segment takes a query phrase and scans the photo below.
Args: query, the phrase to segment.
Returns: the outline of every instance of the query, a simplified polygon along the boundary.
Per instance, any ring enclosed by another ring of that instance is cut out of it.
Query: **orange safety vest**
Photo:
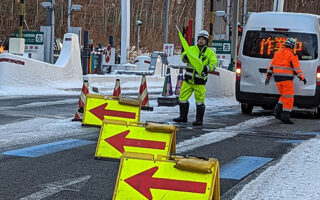
[[[1,44],[0,47],[0,54],[4,52],[4,48]]]
[[[296,75],[298,76],[300,80],[304,80],[304,75],[301,70],[299,60],[297,55],[294,55],[293,50],[289,48],[284,48],[279,51],[279,52],[275,53],[274,57],[271,62],[268,68],[267,73],[267,80],[268,78],[269,80],[273,73],[274,77],[275,75],[275,80],[276,82],[281,81],[292,80],[295,74]]]

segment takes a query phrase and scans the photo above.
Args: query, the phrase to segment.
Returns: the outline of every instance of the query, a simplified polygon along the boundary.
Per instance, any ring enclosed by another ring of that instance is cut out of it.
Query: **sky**
[[[289,200],[296,199],[311,200],[320,199],[320,189],[318,188],[320,184],[320,139],[318,135],[316,138],[304,141],[300,144],[297,144],[290,152],[285,155],[274,165],[269,167],[256,178],[243,187],[234,198],[234,200]],[[89,133],[95,133],[97,130],[91,127],[82,127],[79,122],[70,122],[73,117],[73,112],[69,118],[56,116],[46,116],[45,114],[40,117],[8,124],[0,125],[0,150],[7,149],[5,150],[14,149],[19,146],[27,146],[32,143],[45,141],[48,137],[60,139],[67,136],[69,137],[84,136]],[[236,136],[241,130],[245,130],[254,127],[265,126],[272,123],[273,117],[269,116],[262,116],[253,118],[232,126],[221,128],[205,134],[177,143],[177,152],[180,153]],[[232,97],[223,97],[219,98],[206,98],[207,112],[222,112],[231,108],[240,108],[239,103]],[[145,121],[151,118],[156,118],[160,122],[166,122],[174,116],[167,112],[167,107],[156,107],[157,103],[156,100],[150,100],[150,106],[154,106],[154,112],[142,111],[141,116],[141,122]],[[62,103],[67,104],[77,104],[78,99],[69,99],[50,102],[42,102],[19,105],[18,108],[35,107],[39,107],[45,105],[57,105]],[[21,88],[25,94],[41,95],[56,95],[61,93],[56,91],[42,89],[35,93],[34,89],[28,93],[29,88]],[[17,97],[18,93],[16,91],[6,95],[0,95],[0,98],[4,98],[8,99]],[[195,112],[195,104],[192,96],[190,102],[190,112]],[[73,91],[69,92],[64,91],[60,94],[67,95],[74,95],[78,93]],[[172,108],[176,114],[179,108],[177,106]],[[42,127],[37,125],[42,123]],[[14,107],[9,109],[15,109]]]

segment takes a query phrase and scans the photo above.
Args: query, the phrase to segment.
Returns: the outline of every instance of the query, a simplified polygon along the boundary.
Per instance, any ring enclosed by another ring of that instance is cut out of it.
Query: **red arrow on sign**
[[[124,146],[139,147],[144,148],[161,149],[165,149],[166,143],[164,142],[153,141],[147,140],[143,140],[126,138],[126,136],[130,133],[130,129],[125,131],[118,134],[105,139],[105,141],[111,145],[120,152],[123,153],[124,151]]]
[[[199,182],[187,181],[177,180],[158,178],[154,178],[152,177],[158,169],[159,167],[157,167],[157,166],[142,172],[124,180],[124,181],[135,189],[148,199],[150,200],[153,199],[150,189],[150,188],[157,189],[168,190],[184,192],[198,193],[205,194],[206,190],[207,184],[203,182]]]
[[[101,120],[103,120],[105,115],[106,116],[119,117],[124,118],[135,119],[136,115],[136,113],[130,112],[121,111],[113,110],[106,110],[106,108],[108,105],[108,103],[104,103],[106,104],[103,104],[88,111],[90,111],[90,112]]]

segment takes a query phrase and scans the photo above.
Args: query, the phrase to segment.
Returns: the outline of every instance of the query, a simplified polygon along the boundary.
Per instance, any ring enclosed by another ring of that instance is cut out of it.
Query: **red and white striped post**
[[[113,97],[119,97],[121,94],[120,79],[116,79],[116,81],[113,93]]]
[[[147,88],[146,78],[144,74],[142,76],[141,84],[140,86],[138,98],[141,102],[141,109],[144,110],[153,111],[153,107],[150,107],[149,104],[149,100]]]
[[[73,118],[72,121],[82,121],[83,117],[84,108],[86,101],[86,96],[89,92],[89,87],[88,80],[84,80],[80,96],[78,103],[78,108],[75,114],[74,120]]]

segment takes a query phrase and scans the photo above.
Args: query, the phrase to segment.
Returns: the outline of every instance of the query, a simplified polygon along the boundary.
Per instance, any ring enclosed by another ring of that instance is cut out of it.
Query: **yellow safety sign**
[[[95,155],[96,158],[113,158],[120,159],[124,152],[148,153],[156,156],[160,155],[169,156],[170,152],[175,153],[176,136],[176,132],[177,128],[173,125],[168,125],[153,123],[139,123],[133,122],[127,123],[126,121],[110,120],[104,120],[101,127]]]
[[[141,105],[140,101],[135,99],[121,98],[114,98],[110,96],[97,95],[93,94],[87,94],[86,98],[86,102],[84,110],[84,114],[82,122],[83,125],[90,125],[101,126],[103,119],[120,120],[139,122],[140,120],[140,105]]]
[[[220,200],[219,170],[219,162],[215,159],[204,160],[197,158],[174,158],[169,160],[161,158],[153,159],[152,155],[148,154],[136,154],[129,152],[122,156],[118,174],[117,181],[113,197],[113,200],[124,200],[128,199],[143,200],[183,200],[187,199],[194,200]]]

